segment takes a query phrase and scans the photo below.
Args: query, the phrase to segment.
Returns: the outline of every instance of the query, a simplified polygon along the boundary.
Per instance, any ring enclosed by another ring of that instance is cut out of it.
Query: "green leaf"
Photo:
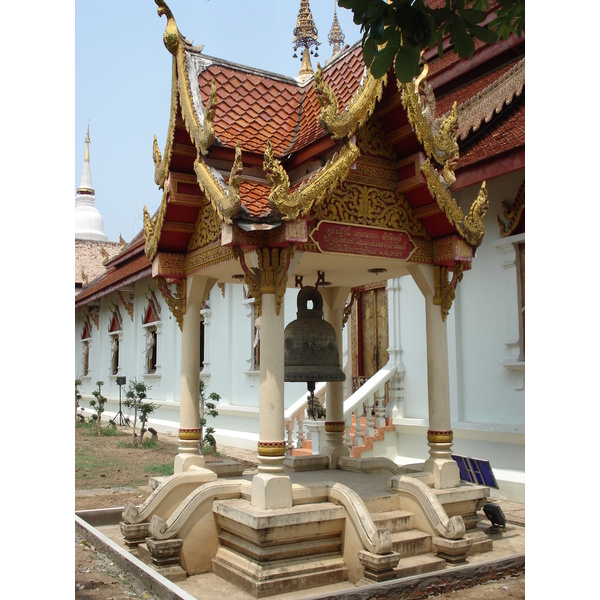
[[[470,25],[469,30],[470,34],[482,41],[486,43],[491,44],[495,43],[498,39],[497,33],[485,27],[481,27],[476,25]]]
[[[395,71],[397,79],[402,83],[409,83],[415,76],[419,74],[419,53],[417,49],[409,47],[400,46],[395,58]]]
[[[371,64],[370,67],[371,74],[377,79],[378,79],[384,76],[393,64],[396,48],[387,46],[382,50],[380,51]]]
[[[377,46],[372,38],[368,38],[364,41],[363,48],[363,56],[366,67],[370,67],[377,53]]]
[[[475,24],[479,23],[485,20],[486,16],[487,16],[485,12],[479,10],[471,9],[465,9],[460,11],[460,15],[464,21],[468,23]]]

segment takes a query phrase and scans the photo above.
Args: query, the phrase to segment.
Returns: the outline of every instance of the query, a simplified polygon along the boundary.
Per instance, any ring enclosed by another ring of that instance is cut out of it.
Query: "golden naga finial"
[[[226,188],[224,182],[220,176],[215,176],[215,171],[199,158],[194,161],[194,170],[198,178],[198,182],[200,187],[221,219],[227,223],[231,223],[232,218],[239,210],[241,206],[241,197],[239,189],[241,182],[241,176],[243,169],[242,154],[239,142],[236,146],[234,161],[231,170],[228,185]]]
[[[335,94],[324,80],[321,66],[317,62],[317,70],[314,77],[314,86],[317,98],[322,107],[320,122],[324,130],[332,135],[335,140],[350,137],[356,133],[357,129],[365,123],[374,111],[377,101],[381,99],[383,88],[387,81],[387,75],[379,79],[375,79],[368,71],[363,81],[345,109],[341,111]]]
[[[402,101],[412,128],[423,147],[428,157],[433,159],[439,164],[443,166],[449,161],[455,162],[460,154],[457,141],[458,113],[455,103],[449,115],[435,118],[436,103],[432,88],[425,82],[428,71],[428,66],[425,62],[420,75],[408,83],[399,85],[402,90]]]
[[[157,12],[159,16],[167,15],[167,24],[163,36],[164,45],[171,54],[175,55],[179,46],[179,40],[180,38],[178,29],[172,12],[164,0],[155,0],[155,2],[158,7]]]
[[[293,221],[300,215],[306,215],[314,205],[319,204],[326,195],[340,184],[347,175],[352,165],[360,155],[360,151],[351,141],[337,153],[315,174],[290,193],[290,181],[287,172],[275,157],[269,140],[264,156],[263,169],[271,186],[271,191],[269,197],[269,202],[271,209],[281,214],[282,220]]]

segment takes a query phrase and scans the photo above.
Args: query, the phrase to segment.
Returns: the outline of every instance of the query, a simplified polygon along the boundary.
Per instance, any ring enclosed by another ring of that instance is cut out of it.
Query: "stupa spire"
[[[89,127],[89,123],[88,126],[85,141],[86,146],[85,150],[83,170],[81,179],[80,184],[77,190],[78,192],[94,194],[94,190],[92,185],[89,148],[90,142]]]
[[[75,221],[75,238],[99,241],[107,241],[108,237],[104,234],[103,221],[101,214],[95,206],[95,191],[92,185],[89,146],[90,146],[89,123],[88,125],[85,141],[86,146],[82,174],[80,184],[76,192]]]
[[[345,39],[345,37],[338,20],[337,13],[337,0],[334,0],[334,16],[332,26],[330,31],[328,37],[329,44],[333,46],[333,55],[339,53],[343,46]]]
[[[296,51],[302,48],[302,65],[298,76],[303,80],[308,78],[314,73],[310,59],[310,54],[313,54],[312,47],[315,46],[314,56],[318,58],[318,48],[320,44],[318,41],[318,32],[313,19],[309,4],[309,0],[301,0],[296,26],[293,32],[294,36],[293,44],[294,50],[294,57],[297,57]]]

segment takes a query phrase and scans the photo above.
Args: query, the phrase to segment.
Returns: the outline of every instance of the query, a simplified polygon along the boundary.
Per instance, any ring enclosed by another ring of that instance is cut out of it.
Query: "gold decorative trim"
[[[166,3],[162,0],[154,0],[158,7],[157,11],[158,15],[167,17],[167,23],[163,37],[163,41],[167,49],[175,58],[177,70],[177,87],[182,117],[186,128],[199,153],[206,154],[214,139],[215,133],[213,124],[217,99],[214,79],[211,86],[211,91],[204,114],[203,123],[199,122],[197,113],[194,106],[193,95],[190,89],[189,75],[185,58],[186,51],[192,49],[197,52],[202,51],[202,46],[192,47],[180,33],[172,13]],[[172,110],[174,98],[172,94]]]
[[[163,277],[156,277],[155,282],[170,310],[175,318],[181,331],[182,327],[183,316],[186,312],[187,298],[187,284],[185,276],[176,283],[176,289],[175,293],[172,293],[166,281]]]
[[[481,91],[458,106],[458,125],[457,134],[458,138],[465,139],[471,131],[477,131],[483,122],[489,122],[495,113],[500,113],[504,107],[508,105],[523,92],[525,85],[525,60],[524,58],[498,79]]]
[[[200,440],[201,430],[198,428],[180,428],[178,431],[178,436],[180,440]]]
[[[85,309],[88,315],[95,325],[97,330],[99,330],[99,307],[97,306],[93,306],[87,305],[86,304]]]
[[[134,302],[125,300],[125,299],[121,290],[117,291],[118,296],[125,308],[127,313],[130,317],[131,321],[133,321],[134,306]],[[130,294],[130,299],[132,299],[132,294]]]
[[[441,265],[434,265],[435,294],[433,298],[433,304],[437,305],[441,305],[442,315],[442,320],[445,321],[454,300],[456,287],[463,277],[463,263],[459,262],[454,264],[452,279],[448,281],[448,267]]]
[[[290,193],[290,182],[288,174],[274,155],[272,146],[269,139],[264,155],[263,167],[268,181],[271,185],[271,190],[269,198],[271,209],[281,214],[283,220],[293,221],[300,215],[305,216],[313,206],[319,204],[330,191],[339,185],[348,174],[350,168],[360,155],[359,149],[351,142],[332,157],[330,161],[313,176],[301,184],[299,188]]]
[[[146,206],[143,207],[143,224],[145,240],[145,254],[151,262],[154,258],[158,250],[158,244],[166,213],[167,207],[167,200],[169,193],[169,181],[168,176],[164,183],[163,192],[160,207],[153,217],[150,217]]]
[[[166,143],[164,151],[164,158],[161,154],[156,137],[154,134],[153,149],[153,159],[155,167],[154,178],[156,184],[162,189],[167,175],[172,153],[178,108],[177,71],[175,57],[172,61],[171,101],[169,123],[167,131]]]
[[[241,206],[240,186],[243,167],[241,148],[239,142],[236,146],[234,161],[231,170],[228,185],[226,186],[224,181],[218,172],[206,164],[198,157],[194,163],[194,170],[198,178],[198,182],[200,187],[221,219],[231,225],[232,218],[239,210]]]
[[[264,247],[256,249],[258,264],[257,268],[247,266],[243,250],[237,246],[232,248],[233,254],[239,261],[244,274],[244,282],[248,287],[249,294],[255,299],[255,307],[260,317],[262,313],[262,294],[267,293],[275,294],[276,314],[279,315],[281,305],[285,293],[290,261],[295,251],[295,247],[293,244],[286,248]]]
[[[317,97],[322,108],[320,122],[324,130],[337,140],[351,137],[369,118],[373,114],[376,104],[382,97],[383,89],[387,82],[387,75],[377,80],[367,71],[361,84],[346,108],[340,111],[336,96],[324,79],[321,66],[317,62],[317,70],[314,76],[314,87]]]
[[[470,208],[469,215],[465,217],[461,209],[452,195],[447,184],[432,165],[429,159],[420,167],[427,181],[428,189],[451,224],[455,226],[462,237],[473,246],[477,247],[481,244],[485,231],[485,226],[483,220],[489,207],[487,187],[485,180],[482,184],[478,195]]]
[[[453,430],[445,431],[439,431],[427,430],[427,441],[430,443],[452,443],[453,439]]]
[[[497,219],[499,224],[501,237],[507,237],[513,234],[520,221],[522,214],[525,209],[525,181],[523,181],[511,206],[505,201],[502,202],[503,214],[504,218],[508,220],[507,225],[498,214]]]
[[[423,147],[428,157],[433,159],[443,166],[449,162],[454,163],[459,157],[459,150],[457,140],[458,115],[456,101],[449,113],[440,117],[435,117],[436,104],[435,97],[431,86],[425,82],[429,66],[425,63],[421,74],[411,82],[404,84],[398,82],[398,86],[402,91],[402,101],[412,128]]]
[[[328,432],[344,432],[346,427],[345,422],[341,421],[343,422],[325,422],[325,431]]]
[[[284,456],[287,449],[287,445],[285,441],[271,442],[266,442],[258,441],[257,446],[258,456]]]

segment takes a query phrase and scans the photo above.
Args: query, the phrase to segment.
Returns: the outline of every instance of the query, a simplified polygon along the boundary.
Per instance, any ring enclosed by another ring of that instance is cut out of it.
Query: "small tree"
[[[219,414],[216,408],[216,403],[222,398],[217,393],[213,392],[206,396],[206,385],[203,379],[199,379],[199,386],[200,408],[200,435],[199,450],[202,455],[206,444],[216,449],[216,441],[214,437],[214,428],[207,425],[206,416],[215,417]]]
[[[123,402],[128,409],[134,408],[134,413],[132,439],[132,445],[137,446],[136,435],[136,428],[138,416],[141,424],[140,439],[140,443],[143,439],[143,435],[147,431],[146,426],[149,417],[158,406],[150,402],[146,402],[147,398],[147,392],[152,388],[143,382],[138,382],[136,378],[129,382],[129,387],[126,393],[126,400]]]
[[[96,399],[90,400],[90,405],[97,413],[91,417],[96,420],[96,424],[97,434],[100,435],[100,430],[101,416],[104,411],[104,406],[107,399],[102,395],[101,390],[102,386],[104,385],[103,381],[97,381],[96,384],[98,386],[98,390],[93,391],[92,394]]]
[[[75,420],[77,423],[78,415],[79,401],[81,400],[82,396],[79,390],[79,386],[82,384],[81,379],[76,378],[75,381]]]

